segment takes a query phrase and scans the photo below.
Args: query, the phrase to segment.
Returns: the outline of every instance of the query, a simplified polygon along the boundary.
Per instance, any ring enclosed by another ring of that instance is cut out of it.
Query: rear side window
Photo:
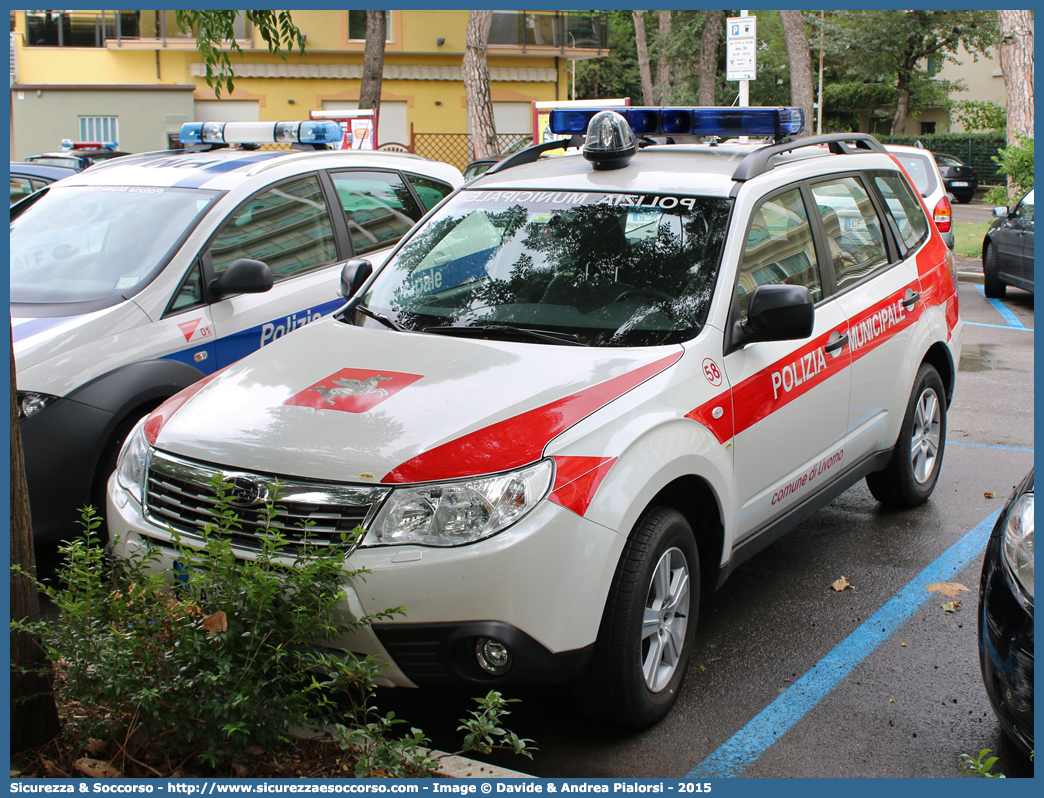
[[[746,243],[738,280],[737,297],[740,321],[746,320],[750,296],[757,286],[772,284],[804,285],[808,288],[814,301],[818,302],[822,297],[821,281],[808,216],[799,190],[794,188],[766,201],[754,212]]]
[[[268,265],[277,281],[311,271],[334,262],[337,258],[331,221],[318,180],[314,175],[275,186],[257,195],[237,209],[211,243],[210,250],[215,276],[220,276],[235,259],[244,258],[259,260]]]
[[[898,234],[907,248],[913,249],[927,237],[929,228],[921,203],[913,195],[905,180],[896,172],[873,172],[871,176],[875,185],[885,202],[888,212],[895,221]]]
[[[892,153],[907,172],[917,190],[923,197],[927,197],[934,193],[939,187],[939,179],[938,170],[928,156],[910,153]]]
[[[811,185],[811,190],[825,230],[830,257],[833,264],[838,289],[842,290],[888,264],[881,222],[866,191],[857,178],[845,177]]]
[[[338,197],[344,210],[355,255],[359,256],[395,245],[423,214],[409,188],[397,173],[352,171],[331,173]]]
[[[424,206],[424,211],[430,210],[453,190],[452,186],[434,180],[413,175],[407,175],[408,179]]]
[[[30,179],[25,177],[10,175],[10,204],[13,204],[31,193],[35,190]]]

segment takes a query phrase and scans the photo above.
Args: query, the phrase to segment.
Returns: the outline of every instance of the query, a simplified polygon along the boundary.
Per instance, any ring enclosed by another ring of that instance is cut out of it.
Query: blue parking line
[[[996,449],[1008,451],[1015,451],[1033,453],[1034,451],[1033,447],[1014,446],[994,444],[987,444],[959,441],[946,440],[946,445],[951,446],[955,445],[960,446],[968,446],[972,447]]]
[[[724,778],[738,776],[832,691],[871,653],[917,611],[930,596],[925,589],[929,583],[951,579],[984,551],[1000,509],[997,510],[967,533],[888,601],[881,608],[778,697],[688,774],[687,778]]]
[[[1013,329],[1033,332],[1035,328],[1017,327],[1013,327],[1006,325],[1002,325],[981,323],[977,323],[965,321],[963,325],[968,326],[984,327],[1002,329],[1010,330]]]
[[[998,312],[1010,328],[1026,330],[1022,322],[1017,318],[1013,312],[998,299],[987,298],[987,300]],[[977,289],[984,296],[984,287],[978,284]]]

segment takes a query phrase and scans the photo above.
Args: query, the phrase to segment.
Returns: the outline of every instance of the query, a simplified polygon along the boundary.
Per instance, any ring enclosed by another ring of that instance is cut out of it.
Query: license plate
[[[965,181],[952,181],[951,184],[952,187],[968,187],[969,183]]]

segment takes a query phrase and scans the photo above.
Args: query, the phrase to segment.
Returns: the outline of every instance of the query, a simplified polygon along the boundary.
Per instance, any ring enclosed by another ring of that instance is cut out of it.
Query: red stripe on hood
[[[555,437],[584,418],[648,379],[672,365],[683,355],[679,352],[548,404],[472,432],[415,457],[397,467],[382,478],[381,483],[408,483],[451,479],[499,472],[523,466],[540,458],[546,445]]]

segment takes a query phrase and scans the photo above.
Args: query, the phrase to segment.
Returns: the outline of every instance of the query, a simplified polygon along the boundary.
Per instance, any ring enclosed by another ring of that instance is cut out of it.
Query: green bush
[[[1017,135],[1018,143],[1001,150],[999,157],[994,155],[993,160],[998,166],[998,173],[1011,177],[1011,192],[1007,185],[996,186],[989,191],[984,198],[984,203],[1001,206],[1011,205],[1026,192],[1034,186],[1034,138]]]
[[[59,701],[72,701],[93,709],[80,722],[84,736],[110,739],[115,729],[130,737],[136,735],[211,766],[243,755],[248,746],[276,746],[288,742],[287,728],[331,717],[335,696],[348,693],[354,703],[365,702],[381,666],[372,658],[355,658],[321,645],[360,625],[402,613],[400,608],[357,619],[335,621],[334,607],[341,602],[345,585],[365,572],[345,568],[345,555],[353,541],[349,536],[333,547],[306,544],[291,551],[284,537],[275,531],[259,538],[260,547],[252,559],[237,558],[226,531],[239,523],[228,503],[228,485],[215,484],[221,518],[220,527],[206,526],[198,543],[174,536],[173,545],[181,569],[175,577],[158,569],[156,552],[131,560],[108,560],[98,540],[99,520],[90,509],[84,513],[85,533],[62,548],[65,564],[59,587],[40,586],[59,611],[58,621],[23,628],[39,636],[61,675]],[[275,505],[268,505],[269,519],[275,515]]]
[[[306,528],[303,545],[292,545],[272,524],[278,509],[278,497],[264,507],[270,533],[258,537],[259,547],[250,557],[236,556],[227,533],[240,523],[229,502],[229,483],[213,481],[219,524],[206,526],[195,541],[175,535],[171,543],[178,565],[174,574],[160,570],[157,550],[130,560],[111,557],[101,545],[98,532],[101,522],[90,507],[83,512],[83,534],[60,548],[65,562],[58,586],[36,583],[58,610],[57,621],[12,622],[11,629],[37,635],[57,671],[58,706],[80,706],[89,711],[66,713],[67,732],[83,739],[133,741],[213,768],[247,755],[252,745],[276,751],[290,742],[290,728],[331,723],[338,743],[353,755],[356,776],[432,776],[439,764],[425,747],[427,740],[417,728],[400,739],[393,736],[394,713],[379,717],[370,702],[383,663],[371,657],[360,658],[323,645],[360,626],[404,614],[401,607],[360,618],[335,620],[346,585],[369,572],[349,567],[346,558],[363,529],[341,537],[337,546],[310,544]],[[459,727],[468,733],[462,750],[486,752],[501,747],[529,757],[532,746],[501,726],[508,701],[495,691],[477,700],[481,709]]]

